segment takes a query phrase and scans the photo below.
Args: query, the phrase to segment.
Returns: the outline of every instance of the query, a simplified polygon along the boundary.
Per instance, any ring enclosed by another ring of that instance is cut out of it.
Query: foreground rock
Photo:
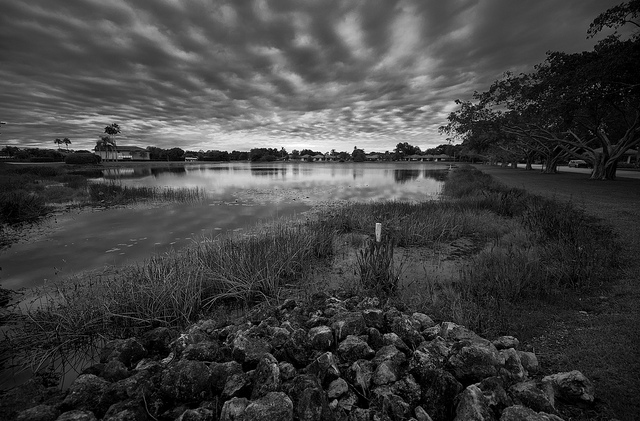
[[[273,421],[306,420],[425,420],[560,420],[555,404],[590,405],[594,400],[593,384],[578,371],[536,378],[538,363],[534,354],[518,350],[518,339],[511,337],[499,338],[491,342],[463,327],[449,322],[435,324],[429,316],[419,313],[405,314],[394,308],[382,308],[375,299],[350,298],[345,300],[319,294],[304,305],[289,300],[279,307],[251,315],[233,325],[219,325],[213,320],[202,320],[181,334],[163,328],[147,333],[144,337],[109,342],[103,351],[101,362],[85,371],[66,392],[47,402],[35,402],[27,408],[9,415],[15,420],[178,420]]]

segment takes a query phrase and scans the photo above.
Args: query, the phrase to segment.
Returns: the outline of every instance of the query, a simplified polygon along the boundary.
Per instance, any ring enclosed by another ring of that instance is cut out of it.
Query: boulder
[[[475,385],[469,385],[461,394],[456,409],[456,414],[455,421],[493,421],[496,419],[492,411],[489,406],[489,403],[480,389]]]
[[[97,421],[97,419],[93,412],[89,411],[81,410],[74,410],[68,411],[63,413],[58,417],[56,421]]]
[[[332,319],[331,327],[335,333],[337,341],[341,341],[349,336],[355,336],[363,334],[366,328],[367,327],[363,316],[361,312],[348,312],[344,313],[337,313]]]
[[[447,362],[447,366],[458,380],[462,383],[467,385],[478,382],[488,377],[494,376],[498,374],[498,369],[504,366],[504,359],[493,345],[487,342],[476,342],[462,341],[456,343],[452,348]]]
[[[354,361],[360,359],[371,359],[375,354],[372,348],[368,345],[366,341],[355,335],[349,335],[339,344],[337,353],[343,362]]]
[[[330,399],[336,399],[341,397],[349,391],[348,383],[342,378],[338,378],[330,383],[327,389],[327,397]]]
[[[550,385],[541,383],[540,381],[531,380],[512,385],[509,389],[509,391],[515,402],[528,407],[536,411],[541,411],[551,413],[555,413],[555,398],[553,389]]]
[[[547,385],[551,386],[556,397],[568,403],[575,404],[592,404],[594,401],[594,385],[590,380],[579,371],[575,370],[570,372],[557,373],[543,378],[542,382]]]
[[[516,350],[519,348],[519,340],[512,336],[501,336],[492,341],[492,343],[498,350],[502,350],[512,348]]]
[[[283,392],[270,392],[265,396],[257,400],[250,402],[245,409],[243,415],[244,419],[254,421],[293,421],[293,404],[290,398]]]
[[[107,343],[101,352],[100,359],[100,363],[106,363],[113,359],[116,359],[121,362],[127,367],[130,368],[133,366],[144,357],[145,357],[147,352],[143,345],[136,338],[129,338],[127,339],[118,339],[107,342]]]
[[[384,397],[383,401],[382,408],[383,413],[387,415],[392,421],[402,421],[408,419],[412,411],[410,405],[404,401],[401,397],[395,394],[391,393]]]
[[[376,308],[370,308],[362,311],[362,315],[364,319],[366,326],[372,328],[380,329],[384,328],[384,314],[382,309]]]
[[[42,404],[19,412],[16,418],[16,421],[55,421],[61,413],[55,407],[48,405]]]
[[[328,408],[327,397],[316,377],[311,375],[298,375],[289,385],[283,385],[283,389],[285,389],[292,400],[294,409],[294,416],[296,420],[305,421],[312,421],[321,420],[328,414]]]
[[[336,360],[334,356],[331,352],[325,352],[316,358],[306,369],[309,374],[315,375],[320,383],[324,385],[340,377],[340,371]]]
[[[204,361],[208,362],[219,361],[220,348],[220,344],[216,342],[212,341],[205,341],[192,344],[188,344],[183,351],[182,356],[183,359],[198,361]]]
[[[529,374],[533,374],[538,372],[539,368],[539,364],[536,355],[532,352],[521,351],[517,351],[520,358],[521,363],[523,367],[527,372]]]
[[[91,374],[85,374],[78,377],[71,385],[67,395],[63,401],[60,409],[65,410],[73,410],[90,411],[93,413],[98,413],[100,417],[107,410],[109,405],[103,404],[105,392],[109,389],[110,383],[103,379]]]
[[[331,328],[324,325],[311,328],[308,333],[308,341],[311,347],[318,350],[323,351],[330,349],[334,342],[334,334]]]
[[[500,421],[563,421],[562,418],[552,414],[548,414],[543,412],[537,412],[531,409],[524,406],[519,405],[515,405],[507,408],[501,413]]]
[[[261,398],[271,392],[276,392],[280,390],[280,372],[277,360],[270,354],[265,354],[259,362],[254,374],[253,389],[251,395],[251,399],[253,400]]]
[[[245,410],[249,403],[248,399],[244,398],[235,398],[227,400],[224,404],[221,411],[220,417],[220,421],[239,421],[243,420]]]
[[[527,377],[527,373],[521,362],[520,355],[514,348],[507,348],[499,351],[501,358],[504,359],[504,367],[499,368],[500,374],[509,381],[514,382],[518,382],[522,381]]]
[[[208,366],[204,362],[185,360],[180,360],[162,372],[160,389],[165,398],[179,402],[189,402],[200,401],[209,398],[211,394],[211,387],[210,383],[211,377],[211,372]]]
[[[234,339],[232,343],[232,355],[234,359],[240,363],[245,363],[249,366],[255,366],[262,357],[267,353],[271,353],[273,349],[269,341],[263,338],[252,335],[246,332],[239,332]]]

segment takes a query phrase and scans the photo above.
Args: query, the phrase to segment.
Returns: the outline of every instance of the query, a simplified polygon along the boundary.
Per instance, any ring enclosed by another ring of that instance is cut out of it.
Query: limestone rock
[[[499,421],[564,421],[560,417],[542,412],[537,412],[529,408],[519,405],[515,405],[507,408],[503,411]]]
[[[220,417],[220,421],[239,421],[243,420],[244,412],[249,403],[248,399],[244,398],[233,398],[226,401],[223,406],[221,412]]]
[[[232,354],[234,359],[239,362],[255,366],[262,357],[267,353],[272,353],[272,346],[266,339],[251,335],[245,332],[241,332],[234,338],[232,345]]]
[[[421,406],[430,414],[434,421],[450,420],[454,418],[455,408],[454,399],[463,389],[462,385],[454,378],[452,374],[444,370],[437,369],[425,371],[420,373],[420,377],[417,378],[418,383],[422,385],[422,391]]]
[[[295,368],[291,363],[284,361],[278,363],[278,368],[280,373],[281,381],[282,382],[284,382],[292,379],[296,376],[297,372]]]
[[[280,372],[277,360],[270,354],[265,354],[261,359],[255,371],[253,389],[251,395],[252,400],[258,399],[270,392],[275,392],[280,390]]]
[[[321,384],[327,384],[341,376],[336,359],[331,352],[325,352],[316,358],[307,368],[307,372],[310,374],[315,375]]]
[[[216,417],[215,418],[215,413],[213,410],[206,408],[198,408],[194,409],[189,409],[183,412],[175,421],[215,421]]]
[[[531,352],[521,351],[517,351],[520,358],[521,363],[524,369],[530,374],[537,373],[539,369],[539,364],[537,358],[535,354]]]
[[[36,406],[19,412],[16,418],[16,421],[55,421],[61,413],[57,409],[49,405],[38,405]]]
[[[464,384],[470,384],[478,382],[485,378],[497,375],[500,367],[504,366],[504,359],[497,350],[491,343],[484,343],[476,342],[462,341],[457,343],[453,346],[447,363],[451,371],[458,380]]]
[[[418,322],[419,322],[420,326],[420,330],[422,330],[433,327],[435,326],[435,322],[427,315],[423,313],[418,312],[414,312],[411,316],[412,318]]]
[[[462,392],[456,407],[456,414],[455,421],[485,421],[496,420],[489,406],[489,403],[479,388],[475,385],[470,385]]]
[[[181,360],[162,372],[161,390],[164,396],[179,402],[191,402],[205,399],[209,397],[211,388],[210,383],[211,373],[209,367],[204,363],[199,361]]]
[[[375,353],[371,347],[364,340],[357,336],[353,335],[349,335],[339,344],[337,352],[339,357],[344,361],[354,361],[360,359],[368,359],[373,357]]]
[[[365,332],[366,324],[363,316],[361,312],[348,312],[344,313],[340,313],[333,317],[331,327],[336,335],[336,339],[340,341],[351,335],[355,336],[363,334]]]
[[[339,398],[348,392],[349,388],[347,382],[342,378],[338,378],[330,383],[327,389],[327,397],[330,399],[334,399]]]
[[[392,345],[394,346],[403,352],[409,352],[409,348],[405,342],[395,333],[391,332],[392,333],[387,333],[383,335],[382,339],[383,341],[383,345]]]
[[[67,395],[61,405],[61,409],[65,410],[70,409],[75,409],[85,411],[99,412],[104,413],[109,406],[100,408],[102,399],[104,394],[109,388],[109,383],[105,380],[94,375],[86,374],[78,377],[72,384]]]
[[[143,358],[146,356],[146,350],[142,344],[135,338],[130,338],[126,339],[118,339],[107,342],[100,355],[100,362],[105,363],[113,359],[116,359],[122,362],[125,366],[130,368]]]
[[[495,339],[492,343],[498,350],[502,350],[512,348],[516,350],[519,348],[519,340],[512,336],[502,336]]]
[[[334,334],[331,328],[324,325],[311,328],[308,333],[309,343],[313,348],[321,351],[325,351],[329,349],[333,344],[334,338]]]
[[[549,384],[544,384],[535,380],[531,380],[515,384],[509,388],[509,391],[515,401],[536,411],[542,411],[550,413],[555,413],[555,399],[553,389]]]
[[[290,398],[283,392],[270,392],[265,396],[255,401],[251,401],[244,411],[244,417],[246,420],[259,421],[293,421],[293,404]]]
[[[299,375],[289,385],[283,386],[287,391],[292,400],[294,408],[294,415],[295,419],[303,421],[313,421],[320,420],[328,413],[328,405],[326,395],[316,377],[309,375]]]
[[[366,309],[362,311],[362,315],[364,319],[366,326],[378,329],[382,329],[384,326],[384,315],[383,310],[376,308],[369,308],[371,309]]]
[[[401,315],[392,319],[390,325],[390,330],[397,335],[410,347],[416,348],[424,339],[420,333],[419,330],[421,326],[420,322],[405,315]]]
[[[97,419],[93,412],[89,411],[79,410],[68,411],[63,413],[58,417],[56,421],[97,421]]]
[[[350,381],[353,385],[358,386],[362,392],[368,391],[371,385],[373,374],[375,368],[373,363],[368,360],[361,359],[354,362],[349,368],[348,373],[348,377]]]
[[[182,354],[182,358],[189,360],[210,362],[217,361],[219,356],[220,351],[220,347],[219,343],[211,341],[203,341],[196,343],[187,345],[184,350]]]
[[[592,382],[579,371],[575,370],[570,372],[557,373],[543,378],[541,382],[551,385],[556,397],[568,403],[581,404],[592,404],[594,401],[594,387]]]
[[[249,373],[241,372],[232,374],[228,377],[222,392],[222,397],[226,399],[233,397],[240,397],[248,394],[251,389],[252,385],[252,380],[248,374]]]
[[[520,355],[514,348],[510,347],[499,351],[502,359],[504,359],[504,367],[500,368],[500,372],[504,377],[513,382],[517,382],[522,381],[527,377],[527,373],[523,366],[521,362]]]
[[[235,361],[232,361],[224,363],[212,363],[208,366],[211,374],[210,379],[211,386],[213,393],[218,394],[222,392],[231,376],[235,375],[239,375],[243,373],[241,364]]]
[[[384,397],[382,407],[383,413],[389,416],[392,421],[399,421],[406,420],[410,416],[411,410],[410,405],[405,402],[401,397],[395,394],[391,393]]]
[[[417,421],[433,421],[432,419],[426,411],[420,406],[416,406],[414,410],[415,414],[415,417]]]

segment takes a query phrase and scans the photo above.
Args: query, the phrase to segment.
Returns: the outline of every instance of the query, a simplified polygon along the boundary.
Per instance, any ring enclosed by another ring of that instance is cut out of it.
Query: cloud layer
[[[455,98],[467,98],[475,90],[483,90],[506,70],[527,71],[551,50],[574,52],[591,48],[595,41],[586,39],[587,26],[598,14],[619,2],[615,0],[517,0],[188,0],[108,0],[3,0],[0,26],[0,120],[9,123],[2,127],[1,144],[52,147],[54,138],[70,137],[74,148],[91,148],[106,125],[117,121],[123,131],[119,144],[197,149],[246,150],[252,147],[284,147],[288,149],[352,150],[355,145],[368,151],[392,150],[398,142],[408,142],[424,149],[446,142],[436,131],[453,107]]]

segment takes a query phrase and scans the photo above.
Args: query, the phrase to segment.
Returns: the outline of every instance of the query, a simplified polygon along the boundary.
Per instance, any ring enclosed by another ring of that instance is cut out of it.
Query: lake
[[[94,182],[117,180],[127,186],[200,187],[207,193],[207,199],[199,203],[165,204],[156,207],[140,206],[113,209],[67,212],[46,221],[34,236],[0,253],[0,286],[15,289],[36,287],[85,271],[140,261],[152,255],[183,247],[199,238],[237,232],[276,218],[300,215],[319,204],[338,201],[378,201],[382,200],[419,201],[429,200],[438,197],[449,165],[420,162],[366,163],[228,163],[187,164],[176,166],[152,166],[141,163],[121,163],[116,167],[105,167],[102,178]]]

